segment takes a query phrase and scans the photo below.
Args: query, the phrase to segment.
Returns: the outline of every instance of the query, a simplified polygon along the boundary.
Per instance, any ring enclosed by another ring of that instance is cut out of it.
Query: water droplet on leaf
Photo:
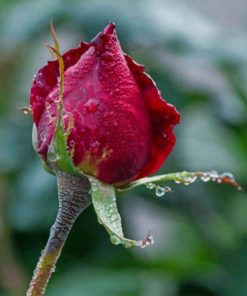
[[[156,185],[156,188],[155,193],[157,197],[161,197],[165,195],[165,189],[162,187],[158,185],[157,187]]]
[[[151,190],[155,188],[157,186],[153,183],[147,183],[146,186],[146,188]]]
[[[115,235],[111,235],[110,239],[112,244],[117,245],[121,243],[121,240]]]

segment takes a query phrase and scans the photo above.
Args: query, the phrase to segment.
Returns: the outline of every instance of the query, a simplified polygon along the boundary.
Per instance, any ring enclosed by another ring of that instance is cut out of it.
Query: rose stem
[[[51,228],[49,238],[44,250],[42,251],[41,256],[35,270],[27,292],[27,296],[37,296],[44,295],[46,287],[53,271],[55,270],[55,266],[66,240],[73,225],[78,216],[91,204],[90,189],[90,184],[87,178],[71,175],[61,171],[56,171],[59,203],[59,207],[56,219],[54,224]]]

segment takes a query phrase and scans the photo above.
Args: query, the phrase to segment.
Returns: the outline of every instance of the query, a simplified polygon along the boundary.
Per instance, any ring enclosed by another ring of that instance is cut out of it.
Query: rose
[[[103,182],[113,184],[118,186],[151,174],[158,170],[175,145],[175,137],[173,131],[174,125],[179,124],[180,116],[174,107],[161,98],[160,92],[153,81],[144,71],[144,67],[134,62],[131,57],[123,53],[115,32],[115,25],[111,23],[89,43],[82,42],[79,47],[68,51],[63,56],[65,70],[64,75],[64,89],[62,102],[65,127],[67,128],[72,117],[73,127],[68,137],[67,144],[67,149],[70,153],[75,167],[87,174],[95,177]],[[57,60],[50,62],[38,71],[31,88],[30,100],[34,123],[37,129],[35,149],[41,158],[49,165],[47,158],[48,150],[54,134],[57,120],[57,103],[59,95],[59,66]]]

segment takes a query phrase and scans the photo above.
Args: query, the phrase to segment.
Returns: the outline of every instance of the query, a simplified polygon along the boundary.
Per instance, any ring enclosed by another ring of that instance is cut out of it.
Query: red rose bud
[[[115,30],[115,25],[111,23],[89,43],[82,42],[79,47],[68,51],[63,55],[64,69],[64,83],[62,104],[63,108],[62,115],[65,127],[68,128],[69,123],[73,118],[73,126],[67,140],[67,149],[72,158],[73,164],[79,170],[104,182],[112,184],[125,184],[129,182],[151,174],[158,170],[175,145],[175,136],[173,132],[174,125],[179,124],[180,116],[175,107],[168,103],[161,97],[160,92],[153,81],[144,71],[144,67],[134,62],[132,58],[122,52]],[[57,60],[49,62],[37,72],[31,88],[30,100],[34,123],[37,129],[37,134],[35,142],[35,148],[40,157],[48,164],[47,156],[57,123],[57,104],[59,97],[59,65]]]

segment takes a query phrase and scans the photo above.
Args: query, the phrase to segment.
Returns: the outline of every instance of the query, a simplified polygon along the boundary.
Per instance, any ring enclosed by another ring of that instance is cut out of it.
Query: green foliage
[[[176,128],[177,140],[176,148],[159,173],[163,173],[186,170],[191,171],[203,170],[232,171],[243,187],[247,188],[247,89],[246,85],[247,47],[247,34],[236,31],[232,33],[225,31],[190,6],[176,1],[99,1],[95,0],[75,1],[44,0],[40,1],[23,0],[19,1],[1,1],[0,8],[0,118],[0,217],[0,229],[6,227],[7,236],[0,231],[0,260],[11,258],[8,264],[18,266],[18,273],[30,278],[38,256],[46,241],[49,229],[55,217],[57,205],[55,178],[44,171],[32,147],[31,140],[32,119],[18,112],[18,108],[28,104],[29,90],[34,72],[50,58],[42,43],[50,43],[49,22],[53,18],[63,50],[76,46],[81,39],[89,40],[110,21],[116,22],[119,36],[124,49],[139,62],[146,65],[148,73],[152,75],[164,97],[174,104],[182,114],[182,124]],[[111,245],[107,236],[99,225],[91,207],[82,215],[72,232],[58,266],[47,295],[122,295],[184,296],[189,295],[247,295],[246,251],[247,247],[246,212],[246,194],[226,185],[198,183],[188,186],[170,184],[173,191],[158,199],[153,192],[141,187],[134,190],[119,194],[119,206],[124,218],[125,232],[131,237],[145,237],[147,228],[151,230],[156,243],[148,249],[127,249]],[[21,285],[12,275],[8,280],[11,284],[7,285],[0,267],[0,295],[20,295],[16,292]],[[1,249],[6,238],[12,246],[9,251]]]

